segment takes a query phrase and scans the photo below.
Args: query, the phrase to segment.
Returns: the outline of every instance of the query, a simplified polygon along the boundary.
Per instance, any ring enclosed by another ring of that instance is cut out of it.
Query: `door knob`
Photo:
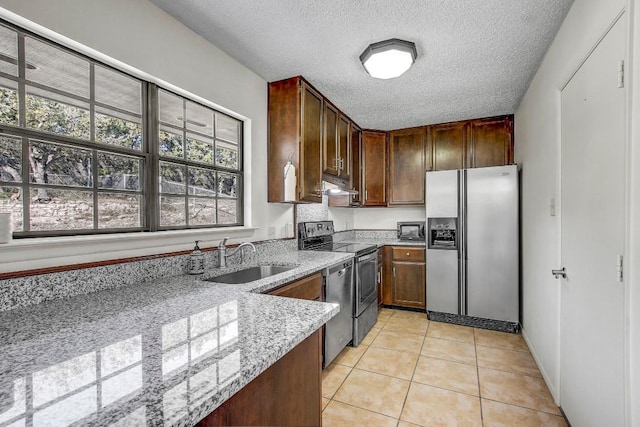
[[[553,269],[552,272],[553,276],[557,279],[562,278],[566,278],[566,270],[563,266],[561,269]]]

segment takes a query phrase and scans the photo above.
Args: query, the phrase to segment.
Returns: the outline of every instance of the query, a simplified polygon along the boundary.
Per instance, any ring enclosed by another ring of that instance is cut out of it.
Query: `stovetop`
[[[300,223],[298,227],[299,236],[298,237],[298,247],[302,250],[309,250],[353,253],[357,256],[373,252],[377,249],[377,245],[339,242],[333,242],[334,229],[332,221],[315,221]]]

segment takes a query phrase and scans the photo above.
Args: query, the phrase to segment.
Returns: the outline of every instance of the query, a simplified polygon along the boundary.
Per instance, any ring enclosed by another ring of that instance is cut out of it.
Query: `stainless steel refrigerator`
[[[427,308],[431,319],[516,332],[519,327],[519,193],[517,165],[506,166],[431,172],[426,172],[426,217],[427,221],[426,282]]]

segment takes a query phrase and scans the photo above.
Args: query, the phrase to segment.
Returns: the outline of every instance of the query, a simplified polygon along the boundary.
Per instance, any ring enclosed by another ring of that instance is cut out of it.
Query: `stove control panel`
[[[325,236],[330,236],[334,234],[334,226],[332,221],[315,221],[313,222],[304,222],[299,224],[299,237],[303,239],[315,238]]]

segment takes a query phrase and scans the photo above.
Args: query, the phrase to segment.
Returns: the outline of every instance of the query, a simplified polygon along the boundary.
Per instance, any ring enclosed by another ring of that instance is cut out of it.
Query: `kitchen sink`
[[[262,266],[257,266],[218,276],[209,278],[203,280],[211,282],[231,284],[240,284],[258,280],[291,270],[298,266],[267,265]]]

